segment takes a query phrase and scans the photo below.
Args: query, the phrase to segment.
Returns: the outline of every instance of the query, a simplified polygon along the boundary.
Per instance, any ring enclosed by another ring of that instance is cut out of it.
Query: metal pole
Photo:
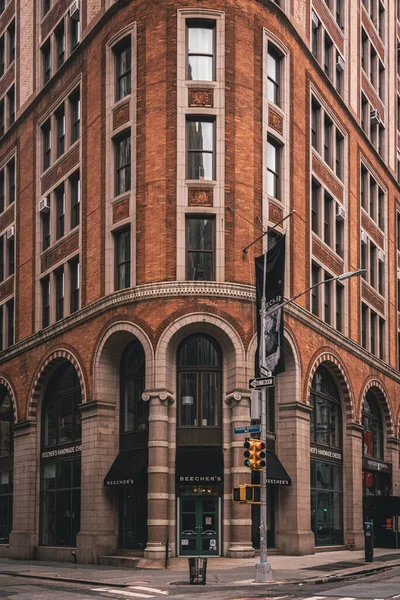
[[[256,564],[256,572],[255,583],[266,583],[273,580],[271,567],[267,560],[267,465],[260,473],[260,562]],[[260,364],[260,372],[265,371],[265,325],[266,303],[266,297],[265,293],[266,287],[267,252],[264,253],[263,284],[263,293],[261,303],[261,330],[260,332],[261,338],[259,364]],[[266,446],[267,412],[267,392],[266,388],[262,388],[261,403],[261,424],[260,439]]]

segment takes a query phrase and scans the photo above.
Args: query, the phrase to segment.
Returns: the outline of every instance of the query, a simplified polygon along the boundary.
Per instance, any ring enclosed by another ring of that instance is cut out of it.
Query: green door
[[[219,523],[218,508],[219,498],[211,496],[182,496],[180,499],[180,540],[179,538],[180,555],[219,555]]]

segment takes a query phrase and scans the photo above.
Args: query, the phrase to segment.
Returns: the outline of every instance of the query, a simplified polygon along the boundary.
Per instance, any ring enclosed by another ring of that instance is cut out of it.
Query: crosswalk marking
[[[146,599],[156,597],[153,595],[143,594],[135,592],[131,592],[119,589],[103,588],[94,588],[90,590],[92,591],[96,591],[109,593],[111,594],[127,596],[131,598],[146,598]]]
[[[147,587],[140,586],[134,585],[136,586],[129,586],[129,589],[135,589],[143,591],[153,592],[164,595],[168,595],[170,593],[167,591],[163,591],[158,589]]]

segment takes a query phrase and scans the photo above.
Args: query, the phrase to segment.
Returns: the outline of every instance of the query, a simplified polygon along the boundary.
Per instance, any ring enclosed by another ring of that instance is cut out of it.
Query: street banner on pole
[[[255,258],[256,278],[257,333],[257,349],[255,361],[255,377],[265,376],[267,373],[260,373],[259,356],[261,341],[261,331],[264,329],[265,335],[265,359],[262,366],[272,373],[270,375],[276,375],[285,371],[285,363],[283,349],[283,309],[271,310],[274,306],[282,303],[284,299],[285,244],[285,234],[275,244],[265,255]],[[263,293],[263,285],[265,285],[266,311],[263,329],[261,321],[261,304]],[[265,283],[264,282],[264,262],[266,258]]]

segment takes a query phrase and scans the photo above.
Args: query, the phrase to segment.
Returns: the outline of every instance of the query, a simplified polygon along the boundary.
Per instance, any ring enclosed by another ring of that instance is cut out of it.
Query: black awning
[[[271,452],[267,452],[266,459],[267,457],[267,483],[271,485],[291,486],[291,480],[289,476],[281,463],[275,453]]]
[[[104,480],[104,486],[108,487],[112,486],[131,485],[139,485],[145,483],[147,479],[148,453],[147,449],[126,450],[119,453],[108,472]]]
[[[219,483],[223,481],[223,453],[221,447],[185,447],[181,446],[177,447],[176,460],[176,476],[177,482],[183,484],[200,483],[204,482],[211,483]]]

